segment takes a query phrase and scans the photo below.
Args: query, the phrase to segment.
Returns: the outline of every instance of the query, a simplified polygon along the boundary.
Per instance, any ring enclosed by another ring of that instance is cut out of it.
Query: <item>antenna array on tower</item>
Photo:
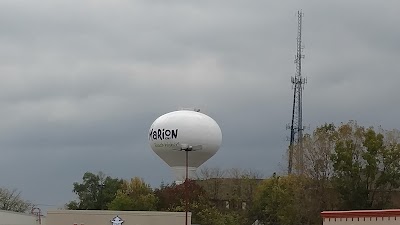
[[[291,81],[293,85],[293,99],[292,118],[290,128],[291,131],[290,136],[290,141],[288,159],[288,172],[290,175],[293,171],[293,164],[296,163],[296,169],[300,174],[304,172],[304,158],[303,145],[302,141],[304,128],[302,122],[302,93],[306,79],[302,77],[302,73],[301,71],[302,67],[301,63],[304,56],[302,52],[304,48],[302,44],[302,22],[303,14],[301,10],[297,12],[298,21],[297,44],[297,51],[294,62],[296,65],[296,72],[294,77],[291,77]]]

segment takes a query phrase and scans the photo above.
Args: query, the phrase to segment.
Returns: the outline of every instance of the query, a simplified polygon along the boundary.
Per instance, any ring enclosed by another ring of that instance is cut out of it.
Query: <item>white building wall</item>
[[[14,212],[8,211],[0,210],[0,225],[38,225],[39,223],[36,216],[28,214]],[[45,225],[45,220],[46,219],[42,218],[42,222],[41,224]]]
[[[124,221],[121,225],[174,225],[185,224],[185,212],[169,212],[147,211],[122,211],[100,210],[49,210],[47,213],[47,225],[113,225],[111,221],[114,217],[118,216]],[[189,211],[188,216],[188,224],[191,224],[191,214]]]

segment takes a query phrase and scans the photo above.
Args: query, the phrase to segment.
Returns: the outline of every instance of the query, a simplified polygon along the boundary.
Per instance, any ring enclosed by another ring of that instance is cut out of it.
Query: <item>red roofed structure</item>
[[[341,211],[327,211],[321,212],[321,217],[322,215],[324,225],[354,225],[358,224],[373,225],[371,224],[378,225],[400,225],[400,209],[389,209],[387,210],[363,210]]]

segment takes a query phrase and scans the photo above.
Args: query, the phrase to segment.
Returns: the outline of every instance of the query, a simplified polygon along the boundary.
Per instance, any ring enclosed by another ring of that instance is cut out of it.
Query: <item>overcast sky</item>
[[[156,187],[163,180],[170,183],[173,177],[168,167],[149,147],[147,138],[149,126],[160,115],[184,107],[198,107],[217,121],[223,131],[223,143],[219,152],[203,166],[211,167],[253,169],[263,172],[267,176],[282,169],[283,157],[288,146],[286,125],[291,120],[292,94],[290,79],[295,73],[294,56],[296,52],[297,10],[304,11],[303,28],[304,51],[303,74],[309,79],[304,91],[303,116],[304,124],[312,128],[326,122],[344,122],[355,119],[364,126],[381,125],[387,129],[400,128],[399,84],[400,80],[400,18],[398,1],[337,0],[333,1],[265,1],[205,0],[201,1],[175,0],[168,1],[160,0],[43,0],[39,1],[6,0],[0,2],[0,186],[19,189],[25,198],[42,207],[58,207],[75,198],[72,183],[80,180],[86,171],[102,171],[110,176],[124,178],[139,176]]]

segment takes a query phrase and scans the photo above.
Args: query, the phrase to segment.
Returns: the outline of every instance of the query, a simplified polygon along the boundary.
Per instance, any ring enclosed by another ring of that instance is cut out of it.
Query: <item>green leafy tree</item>
[[[98,174],[94,174],[90,172],[86,172],[83,176],[82,183],[74,182],[73,187],[74,185],[73,192],[78,195],[78,201],[72,201],[66,204],[66,209],[78,209],[83,210],[81,209],[89,210],[87,209],[95,210],[104,209],[108,209],[107,205],[116,198],[117,192],[121,187],[123,180],[117,178],[113,178],[109,176],[105,176],[104,173],[100,172]]]
[[[277,224],[284,225],[310,224],[309,211],[310,202],[309,193],[309,182],[305,177],[293,175],[280,177],[275,175],[270,178],[265,180],[259,187],[256,193],[254,208],[252,209],[254,214],[257,215],[257,219],[264,223],[266,225],[273,225]]]
[[[206,225],[244,225],[248,223],[243,223],[243,219],[241,215],[235,211],[223,212],[216,207],[216,206],[209,202],[210,201],[204,200],[206,201],[194,202],[191,205],[192,213],[193,211],[192,223]]]
[[[156,210],[158,200],[156,196],[153,192],[149,184],[146,184],[141,178],[136,177],[128,181],[124,181],[120,190],[119,190],[115,199],[109,203],[108,208],[112,210],[134,210],[147,211]]]
[[[384,133],[378,133],[371,127],[367,129],[352,121],[338,128],[338,139],[335,146],[335,150],[331,158],[333,162],[334,172],[333,183],[340,195],[341,205],[341,209],[366,209],[385,208],[390,207],[391,202],[390,196],[393,190],[399,187],[400,172],[399,168],[400,164],[400,145],[396,142],[386,142]]]

